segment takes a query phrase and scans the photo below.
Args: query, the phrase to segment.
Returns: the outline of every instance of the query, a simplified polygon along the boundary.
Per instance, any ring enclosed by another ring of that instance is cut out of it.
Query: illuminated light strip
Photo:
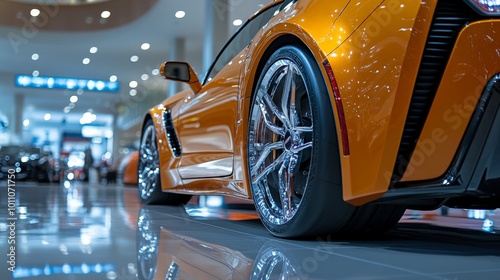
[[[341,134],[342,137],[343,153],[344,156],[350,156],[350,151],[348,137],[346,121],[342,102],[340,94],[337,83],[335,79],[333,71],[327,59],[325,59],[323,63],[329,79],[331,86],[333,90],[335,102],[339,119]]]
[[[63,274],[66,275],[73,274],[71,275],[86,274],[100,274],[109,272],[117,270],[115,264],[110,263],[106,264],[89,264],[81,263],[83,264],[69,265],[71,264],[55,265],[47,265],[43,267],[28,267],[18,266],[12,274],[12,278],[15,279],[42,276],[59,275]]]
[[[41,88],[56,89],[62,89],[77,90],[79,89],[91,91],[106,92],[117,92],[119,89],[119,83],[101,80],[82,79],[76,78],[48,77],[50,76],[38,76],[36,77],[28,75],[17,75],[15,78],[15,85],[21,87]]]

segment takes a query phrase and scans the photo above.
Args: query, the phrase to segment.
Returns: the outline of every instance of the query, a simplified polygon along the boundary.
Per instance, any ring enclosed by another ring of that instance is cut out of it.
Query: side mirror
[[[192,68],[188,63],[184,62],[171,61],[167,61],[160,66],[160,72],[162,76],[166,79],[170,80],[183,82],[188,83],[190,87],[194,93],[198,93],[201,89],[201,84],[196,74]]]

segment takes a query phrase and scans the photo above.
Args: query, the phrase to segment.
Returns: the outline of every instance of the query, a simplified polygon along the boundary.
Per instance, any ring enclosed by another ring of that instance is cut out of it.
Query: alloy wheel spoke
[[[283,149],[283,141],[279,141],[277,142],[265,144],[262,152],[259,157],[259,158],[253,167],[251,171],[251,174],[255,174],[264,162],[265,160],[271,152],[279,149]]]
[[[289,128],[292,127],[292,122],[290,122],[291,119],[289,113],[289,109],[288,104],[290,103],[291,106],[291,92],[293,85],[293,74],[291,65],[287,65],[286,73],[284,79],[285,79],[281,99],[281,108],[284,114],[287,119],[288,123],[287,123]]]
[[[298,116],[296,110],[296,106],[295,102],[296,96],[296,86],[294,78],[294,73],[292,65],[288,65],[285,78],[283,91],[281,99],[281,106],[282,110],[288,121],[288,128],[294,128],[298,123]]]
[[[311,141],[309,142],[308,142],[293,146],[291,146],[293,147],[289,150],[295,154],[299,153],[300,152],[305,149],[309,148],[313,146],[313,142]]]
[[[270,263],[268,265],[266,273],[264,278],[262,279],[271,279],[274,271],[276,267],[281,260],[281,258],[275,257],[274,257]]]
[[[257,100],[258,104],[264,120],[264,124],[265,124],[267,128],[276,134],[283,136],[285,135],[285,129],[278,126],[274,124],[273,123],[270,118],[269,114],[265,108],[266,106],[260,97],[258,97]]]
[[[290,159],[291,158],[287,157],[281,166],[278,173],[279,179],[279,192],[282,209],[282,218],[286,218],[286,217],[290,216],[292,210],[291,199],[291,175],[288,171],[288,166],[290,163]]]
[[[156,148],[155,147],[155,141],[156,141],[155,137],[154,128],[151,127],[151,131],[149,136],[150,138],[149,147],[152,149]]]
[[[292,129],[296,132],[305,133],[309,133],[313,132],[313,127],[311,126],[305,127],[307,126],[297,126]]]
[[[274,102],[270,97],[269,95],[264,92],[262,92],[262,97],[266,105],[270,108],[272,113],[284,124],[286,128],[289,128],[290,127],[287,119],[285,115],[284,114]]]
[[[269,165],[259,174],[252,180],[252,184],[255,184],[260,181],[264,178],[270,173],[276,169],[282,163],[285,158],[285,154],[287,153],[282,153],[276,160]]]

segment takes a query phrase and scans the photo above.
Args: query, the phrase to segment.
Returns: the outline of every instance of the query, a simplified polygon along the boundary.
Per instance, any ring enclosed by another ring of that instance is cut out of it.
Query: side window
[[[225,46],[219,54],[214,62],[211,67],[205,80],[205,83],[209,81],[222,70],[224,66],[228,63],[249,44],[254,37],[261,28],[272,18],[276,11],[278,11],[279,6],[275,6],[268,9],[246,23],[232,38]]]

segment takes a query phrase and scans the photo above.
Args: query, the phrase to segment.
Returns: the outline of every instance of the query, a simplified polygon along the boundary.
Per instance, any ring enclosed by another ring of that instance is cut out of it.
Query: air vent
[[[163,116],[164,127],[165,127],[167,139],[170,147],[175,158],[176,157],[180,157],[182,153],[181,152],[180,142],[179,141],[176,133],[175,130],[172,117],[171,112],[170,110],[165,110]]]
[[[408,113],[403,133],[393,174],[394,174],[393,180],[397,181],[402,177],[411,158],[413,152],[426,120],[445,69],[459,33],[468,23],[481,19],[483,18],[462,1],[450,0],[440,0],[437,4],[433,20],[430,29],[417,77]]]

